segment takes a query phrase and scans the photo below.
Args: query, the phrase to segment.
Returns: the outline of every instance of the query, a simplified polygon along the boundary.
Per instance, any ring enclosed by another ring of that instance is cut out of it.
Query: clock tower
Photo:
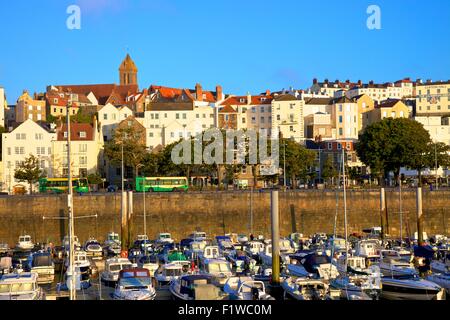
[[[119,72],[120,82],[121,85],[136,85],[138,84],[137,77],[138,70],[134,62],[131,58],[129,54],[127,54],[127,55],[121,64],[119,68]]]

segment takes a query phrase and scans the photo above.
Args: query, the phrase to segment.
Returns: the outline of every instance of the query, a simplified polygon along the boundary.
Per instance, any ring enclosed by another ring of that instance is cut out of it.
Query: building
[[[16,187],[23,186],[26,190],[30,189],[27,183],[22,183],[13,178],[15,171],[26,158],[33,155],[40,159],[41,169],[45,170],[47,176],[52,177],[53,173],[52,164],[54,151],[53,150],[53,144],[56,139],[56,133],[43,123],[37,123],[29,119],[23,122],[10,132],[2,134],[2,153],[3,173],[2,177],[4,192],[13,193]]]
[[[357,104],[358,112],[358,133],[359,131],[360,133],[363,128],[363,118],[365,114],[366,113],[374,109],[375,104],[373,99],[369,96],[365,94],[360,94],[362,95],[355,96],[350,100],[352,100]]]
[[[194,136],[208,129],[217,127],[218,118],[216,105],[222,101],[224,97],[221,86],[217,86],[215,92],[209,91],[205,91],[200,84],[196,84],[195,89],[184,89],[174,88],[152,85],[149,90],[151,98],[144,115],[143,123],[147,131],[147,147],[151,150],[160,146],[165,146],[174,142]]]
[[[329,98],[319,98],[316,97],[312,98],[305,98],[304,110],[303,115],[304,113],[304,117],[318,113],[327,113],[331,114],[331,99]]]
[[[101,154],[103,147],[103,138],[100,131],[97,128],[97,121],[94,119],[94,125],[82,123],[72,123],[70,127],[71,141],[71,173],[73,177],[86,177],[90,174],[94,174],[99,172],[99,163]],[[53,153],[52,158],[53,170],[53,177],[67,177],[68,173],[67,142],[67,124],[60,124],[56,129],[56,138],[53,142]]]
[[[45,100],[39,100],[32,98],[29,94],[27,90],[24,90],[22,95],[18,98],[16,107],[15,108],[15,121],[19,123],[25,122],[27,120],[31,120],[35,122],[46,121],[46,104]]]
[[[336,82],[331,82],[327,79],[324,80],[324,82],[320,82],[319,83],[317,79],[313,79],[313,84],[310,89],[311,92],[315,94],[325,95],[331,98],[338,97],[342,95],[340,92],[344,91],[345,92],[349,90],[353,87],[357,85],[362,85],[362,81],[360,80],[356,83],[349,81],[351,80],[346,80],[344,83],[339,80],[334,81]]]
[[[439,116],[417,116],[412,119],[422,124],[427,131],[428,131],[430,135],[430,139],[434,142],[441,142],[450,145],[450,117],[443,118]]]
[[[416,103],[416,116],[441,116],[443,117],[450,116],[450,80],[446,81],[438,81],[434,82],[428,79],[424,84],[419,78],[416,83],[416,90],[417,94]]]
[[[82,107],[90,106],[94,104],[96,100],[91,93],[90,100],[85,94],[81,94],[65,92],[61,92],[57,90],[50,90],[45,93],[46,106],[48,114],[56,118],[62,116],[67,116],[67,106],[69,106],[70,115],[76,115]]]
[[[358,121],[359,117],[358,110],[358,106],[356,102],[344,96],[345,97],[336,98],[331,100],[331,122],[333,126],[336,130],[336,139],[349,139],[358,140]]]
[[[295,96],[288,94],[281,95],[275,95],[272,101],[271,108],[271,126],[272,138],[278,138],[278,134],[282,134],[282,137],[292,139],[298,142],[303,142],[305,138],[304,125],[304,116],[303,112],[304,104],[304,100],[298,100]]]
[[[5,128],[7,127],[6,122],[6,113],[7,105],[5,92],[4,88],[0,86],[0,126],[4,127]]]
[[[127,55],[121,64],[119,68],[119,74],[120,84],[124,86],[131,85],[138,85],[138,77],[137,79],[138,70],[135,63],[134,62],[131,58],[129,54],[127,54]]]
[[[122,107],[117,107],[111,104],[107,104],[98,111],[98,118],[100,131],[103,138],[104,142],[110,141],[113,137],[114,132],[120,122],[126,119],[134,113],[126,106]]]
[[[231,96],[229,97],[219,104],[219,115],[222,108],[227,106],[227,109],[231,108],[235,110],[237,119],[236,122],[236,129],[242,129],[265,130],[269,137],[272,133],[272,101],[274,97],[273,97],[268,90],[265,94],[253,96],[249,93],[245,96]]]
[[[374,100],[379,102],[384,100],[391,99],[398,99],[409,98],[413,97],[414,93],[414,83],[408,78],[404,78],[406,79],[399,80],[394,83],[390,82],[381,84],[374,83],[374,81],[371,81],[367,84],[359,83],[346,92],[346,96],[349,98],[353,98],[364,94],[368,96]]]
[[[389,99],[391,100],[386,100],[380,103],[375,105],[374,109],[363,114],[363,128],[369,125],[382,120],[386,118],[409,118],[409,109],[401,100],[395,99]]]
[[[334,139],[337,131],[333,127],[331,120],[331,114],[319,112],[314,114],[310,114],[304,118],[305,128],[305,137],[308,139],[312,139],[315,141],[320,141],[325,140]]]

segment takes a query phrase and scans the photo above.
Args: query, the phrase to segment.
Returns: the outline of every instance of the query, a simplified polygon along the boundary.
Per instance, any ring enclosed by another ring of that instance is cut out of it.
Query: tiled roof
[[[305,104],[308,105],[330,105],[331,101],[331,99],[329,98],[309,98],[305,100]]]
[[[401,102],[401,100],[397,99],[391,99],[383,101],[382,102],[376,105],[375,104],[375,108],[391,108],[395,106],[398,102]]]
[[[251,102],[247,103],[248,96],[232,96],[224,100],[221,104],[222,105],[262,105],[271,104],[273,98],[270,94],[270,96],[264,95],[260,95],[256,96],[251,96]]]
[[[219,114],[220,113],[235,113],[237,112],[233,107],[229,105],[225,105],[224,107],[220,108]]]
[[[127,85],[105,84],[94,84],[92,85],[58,85],[54,86],[60,91],[65,92],[70,92],[74,93],[88,95],[91,91],[97,99],[100,105],[106,105],[112,94],[114,93],[118,100],[115,105],[126,104],[126,97],[132,94],[139,92],[137,85]]]
[[[282,95],[278,95],[274,97],[274,100],[277,101],[293,101],[297,100],[297,98],[291,94],[280,94]]]
[[[94,132],[93,128],[90,124],[80,123],[71,123],[70,129],[71,135],[71,141],[93,141],[94,139]],[[63,125],[57,128],[57,140],[60,141],[64,141],[68,139],[64,137],[64,132],[67,132],[67,124],[63,124]],[[81,137],[81,132],[85,132],[85,137]]]
[[[179,100],[183,97],[187,97],[187,100],[194,101],[201,101],[195,95],[197,90],[193,89],[188,89],[174,88],[155,85],[150,85],[149,92],[159,94],[155,99],[173,100],[171,101]],[[207,91],[203,90],[202,93],[203,94],[202,101],[212,103],[217,101],[217,93],[212,91]]]

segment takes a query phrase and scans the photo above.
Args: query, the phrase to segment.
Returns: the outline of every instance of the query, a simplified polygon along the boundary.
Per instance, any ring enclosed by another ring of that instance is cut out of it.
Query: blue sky
[[[324,0],[238,0],[193,1],[178,0],[44,0],[40,1],[17,0],[0,2],[0,12],[2,48],[0,55],[0,86],[5,87],[9,103],[13,104],[23,89],[43,92],[48,84],[118,83],[118,67],[128,50],[139,68],[139,83],[141,88],[154,84],[178,87],[194,87],[197,81],[206,89],[214,89],[216,84],[221,84],[226,93],[242,94],[263,92],[267,89],[278,90],[289,87],[304,88],[310,86],[313,78],[385,82],[405,77],[441,80],[450,78],[450,1],[446,0],[348,0],[344,1]],[[370,30],[366,27],[367,7],[376,3],[381,9],[382,30]],[[81,8],[81,30],[66,29],[67,7],[77,3]]]

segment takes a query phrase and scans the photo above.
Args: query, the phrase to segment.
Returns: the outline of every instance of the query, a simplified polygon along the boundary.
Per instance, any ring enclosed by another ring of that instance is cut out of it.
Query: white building
[[[441,142],[450,145],[450,118],[443,118],[439,116],[415,116],[414,120],[422,124],[427,131],[429,132],[431,140],[434,142]]]
[[[5,127],[6,127],[5,121],[5,117],[6,101],[5,92],[4,88],[0,86],[0,126]]]
[[[45,128],[31,120],[27,120],[10,132],[2,134],[2,157],[3,171],[2,182],[4,192],[13,192],[15,185],[23,185],[28,191],[29,187],[27,183],[20,182],[14,179],[14,175],[15,171],[26,158],[33,155],[40,159],[41,168],[46,172],[48,176],[52,176],[53,172],[52,167],[53,143],[56,139],[56,133],[50,131],[49,128]]]
[[[336,129],[336,139],[350,139],[357,140],[359,131],[358,126],[358,120],[359,116],[358,111],[358,104],[351,100],[346,97],[340,97],[332,100],[331,109],[331,115],[333,127]]]
[[[283,95],[276,95],[272,101],[271,111],[271,116],[272,124],[271,122],[272,138],[276,138],[278,137],[277,133],[280,132],[284,138],[293,139],[298,142],[303,142],[305,138],[304,131],[304,100],[298,100],[295,96],[288,94]]]
[[[112,139],[115,130],[121,121],[126,119],[133,114],[132,110],[125,106],[121,107],[116,107],[111,104],[107,104],[98,111],[99,120],[99,125],[104,142],[106,142]]]

